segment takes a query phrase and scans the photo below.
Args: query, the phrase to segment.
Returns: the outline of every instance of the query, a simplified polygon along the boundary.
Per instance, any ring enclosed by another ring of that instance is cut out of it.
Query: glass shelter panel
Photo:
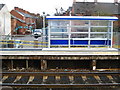
[[[91,27],[91,32],[108,32],[108,27]]]
[[[88,32],[88,27],[72,27],[71,30],[71,32]]]
[[[60,39],[68,38],[68,34],[62,33],[51,33],[51,34],[50,38],[52,39],[55,38],[57,39],[62,38]]]
[[[68,31],[67,27],[51,27],[51,32],[55,32],[53,33],[58,32],[67,32]]]
[[[71,38],[79,38],[77,39],[84,38],[88,38],[88,34],[71,34]]]
[[[51,20],[50,25],[51,26],[56,27],[60,26],[58,27],[65,27],[69,25],[69,21],[65,20]]]
[[[90,38],[95,38],[98,39],[96,38],[102,39],[106,39],[108,37],[107,34],[102,34],[96,33],[98,34],[92,34],[91,33]]]
[[[94,20],[92,21],[91,22],[91,26],[108,26],[108,25],[110,21],[106,20]]]
[[[88,20],[72,20],[71,23],[72,28],[73,27],[78,26],[78,27],[83,26],[88,26],[89,22]]]

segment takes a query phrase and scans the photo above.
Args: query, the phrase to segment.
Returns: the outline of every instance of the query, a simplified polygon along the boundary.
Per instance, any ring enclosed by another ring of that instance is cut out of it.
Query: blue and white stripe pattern
[[[109,20],[114,21],[118,20],[118,18],[114,16],[47,16],[46,19],[49,20]]]

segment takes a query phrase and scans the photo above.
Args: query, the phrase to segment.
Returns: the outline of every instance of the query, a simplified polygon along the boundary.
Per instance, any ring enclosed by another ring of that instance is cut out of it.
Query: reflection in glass
[[[51,38],[68,38],[68,34],[60,33],[52,33],[51,36]]]
[[[96,21],[91,21],[91,26],[108,26],[108,23],[110,25],[109,21],[103,20],[105,21],[98,20]]]
[[[88,38],[88,34],[71,34],[71,38]]]
[[[71,32],[88,32],[88,27],[72,27],[71,30]]]
[[[91,34],[90,38],[107,38],[107,34]]]
[[[108,31],[108,27],[91,27],[91,32],[107,32]]]

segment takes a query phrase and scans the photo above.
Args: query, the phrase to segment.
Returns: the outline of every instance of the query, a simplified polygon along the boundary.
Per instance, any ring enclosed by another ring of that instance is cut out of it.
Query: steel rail
[[[74,86],[74,88],[81,87],[87,87],[85,86],[90,87],[94,87],[103,86],[101,87],[105,86],[109,87],[107,86],[120,86],[120,83],[111,83],[97,84],[14,84],[4,83],[0,85],[5,86],[19,87],[36,87],[49,88],[57,88],[55,87],[59,88],[57,87],[68,88],[68,87],[71,88],[69,87],[73,88]]]
[[[109,75],[107,74],[114,75],[120,75],[120,72],[3,72],[0,74],[5,75],[24,75],[22,76],[31,75],[42,75],[40,76],[47,75],[51,76],[56,75],[64,76],[68,76],[71,75],[69,76],[74,75],[75,76],[84,75],[82,74],[87,75]]]

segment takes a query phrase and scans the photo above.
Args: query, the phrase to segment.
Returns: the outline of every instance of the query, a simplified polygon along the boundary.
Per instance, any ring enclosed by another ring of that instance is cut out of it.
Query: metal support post
[[[111,21],[111,34],[110,32],[111,36],[111,44],[110,48],[112,48],[113,44],[112,46],[113,42],[113,21]]]
[[[49,25],[48,28],[48,47],[49,49],[51,44],[49,43],[51,43],[50,41],[51,37],[50,39],[51,36],[51,32],[50,29],[51,29]]]
[[[68,36],[68,46],[70,49],[71,45],[71,42],[70,44],[71,40],[71,21],[70,19],[70,23],[68,27],[69,27]]]
[[[43,23],[42,36],[42,47],[43,49],[43,44],[44,40],[43,35],[44,37],[43,33],[44,31],[46,35],[45,23],[45,12],[43,12]],[[45,43],[47,41],[45,36]]]

